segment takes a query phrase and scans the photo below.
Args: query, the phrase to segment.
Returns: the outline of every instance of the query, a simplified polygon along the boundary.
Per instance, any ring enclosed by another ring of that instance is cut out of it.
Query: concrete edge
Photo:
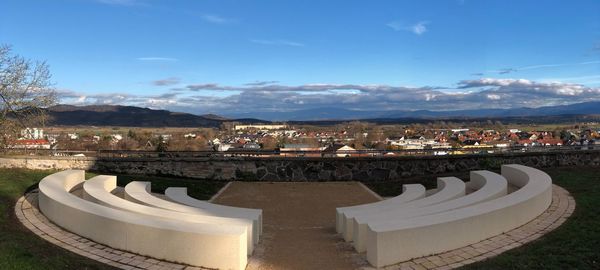
[[[230,181],[208,200],[208,202],[212,203],[215,199],[219,197],[234,181]]]
[[[358,184],[362,187],[369,193],[376,197],[377,199],[381,201],[385,199],[384,198],[369,188],[361,182],[357,181]]]

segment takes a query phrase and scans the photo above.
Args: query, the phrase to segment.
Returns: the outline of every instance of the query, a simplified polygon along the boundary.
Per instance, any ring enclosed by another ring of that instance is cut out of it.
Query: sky
[[[340,108],[358,110],[446,110],[550,106],[600,100],[600,0],[559,1],[503,0],[363,0],[296,0],[51,0],[1,0],[0,43],[10,45],[14,54],[49,63],[53,83],[62,103],[77,105],[104,104],[137,106],[200,114],[211,113],[230,115],[261,111],[288,111],[317,108]]]

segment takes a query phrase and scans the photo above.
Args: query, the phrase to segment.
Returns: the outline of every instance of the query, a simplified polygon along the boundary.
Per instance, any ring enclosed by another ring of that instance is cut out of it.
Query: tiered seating
[[[251,220],[247,219],[218,217],[210,214],[202,215],[197,213],[193,214],[170,211],[165,209],[153,207],[132,202],[118,197],[110,192],[117,188],[117,181],[116,176],[100,175],[87,180],[83,185],[83,198],[87,200],[118,209],[147,215],[159,218],[166,218],[185,222],[213,224],[218,225],[234,225],[243,226],[247,231],[247,242],[248,254],[253,254],[254,244],[252,231],[253,225]]]
[[[123,210],[125,206],[116,207],[112,205],[118,198],[108,192],[113,186],[111,178],[96,178],[98,187],[89,186],[84,196],[93,200],[89,201],[69,192],[80,187],[85,183],[85,172],[81,170],[70,170],[53,174],[44,178],[39,184],[39,209],[50,220],[59,226],[81,236],[111,247],[164,260],[172,261],[197,266],[222,269],[245,269],[247,262],[249,237],[247,227],[234,222],[193,222],[185,218],[176,219],[137,211]],[[249,219],[247,225],[253,224]]]
[[[421,199],[397,205],[387,205],[367,212],[363,212],[355,215],[352,225],[346,227],[349,228],[353,228],[353,234],[349,234],[347,230],[345,236],[345,241],[354,241],[355,248],[360,252],[364,251],[364,241],[357,241],[354,238],[355,235],[362,235],[366,234],[367,226],[367,221],[371,220],[372,217],[378,217],[380,213],[383,213],[392,210],[401,208],[404,209],[411,209],[423,207],[440,203],[454,199],[465,195],[466,189],[465,183],[461,180],[455,177],[443,177],[438,179],[438,191],[431,195]]]
[[[369,216],[368,226],[390,224],[402,221],[412,217],[421,216],[443,212],[471,205],[503,196],[507,195],[507,180],[502,176],[492,172],[486,171],[472,171],[470,174],[470,182],[466,183],[467,188],[475,191],[465,196],[446,201],[442,203],[433,204],[423,207],[401,207]],[[355,228],[363,226],[364,230],[355,230],[354,241],[355,248],[360,252],[364,252],[366,248],[367,233],[368,229],[366,224],[362,224],[361,221],[357,219],[354,226]]]
[[[341,233],[347,230],[352,229],[346,227],[346,222],[353,222],[353,218],[357,213],[369,211],[372,209],[376,209],[384,206],[385,205],[396,205],[422,198],[426,196],[426,190],[424,186],[420,184],[408,184],[403,186],[403,191],[401,195],[385,200],[380,201],[372,203],[352,206],[346,207],[341,207],[336,209],[336,232]],[[352,235],[352,231],[348,232]]]
[[[170,201],[154,196],[151,192],[151,182],[132,181],[126,185],[124,191],[125,191],[124,195],[125,199],[134,202],[154,207],[182,213],[196,214],[201,215],[214,215],[215,212],[204,209],[184,205]],[[260,229],[256,226],[252,226],[252,236],[254,239],[254,243],[257,244],[259,239]],[[224,214],[218,214],[222,216]]]
[[[365,246],[368,261],[375,267],[381,267],[420,257],[455,249],[475,243],[521,226],[535,218],[547,209],[552,199],[552,185],[551,178],[543,172],[536,169],[520,165],[504,165],[501,170],[502,176],[493,173],[480,171],[472,173],[469,188],[478,190],[463,197],[458,196],[454,199],[424,207],[405,207],[412,202],[397,205],[397,210],[386,210],[387,216],[383,211],[355,217],[357,223],[364,222],[367,228]],[[506,182],[518,189],[506,195]]]
[[[169,200],[185,205],[205,210],[213,214],[213,215],[231,217],[248,219],[253,220],[254,225],[259,229],[259,234],[262,234],[262,209],[257,209],[234,207],[210,203],[206,201],[199,200],[189,196],[187,193],[187,188],[183,187],[170,187],[165,190],[165,194]]]

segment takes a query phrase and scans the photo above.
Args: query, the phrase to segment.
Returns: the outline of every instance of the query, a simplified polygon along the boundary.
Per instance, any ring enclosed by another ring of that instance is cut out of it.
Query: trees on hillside
[[[44,109],[56,102],[56,96],[50,82],[51,77],[48,66],[45,62],[33,61],[12,53],[10,45],[0,45],[0,128],[1,132],[0,136],[0,148],[4,148],[17,138],[20,130],[27,127],[43,126],[46,121],[46,115]]]

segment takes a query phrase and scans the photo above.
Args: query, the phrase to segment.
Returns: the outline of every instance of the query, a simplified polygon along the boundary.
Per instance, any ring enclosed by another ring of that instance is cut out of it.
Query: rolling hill
[[[74,105],[57,105],[46,109],[50,117],[50,124],[55,125],[73,126],[76,125],[112,126],[147,127],[218,127],[221,123],[232,120],[216,115],[197,115],[185,113],[172,112],[165,110],[158,110],[129,106],[107,105],[73,106]],[[240,119],[235,121],[246,123],[267,122],[262,120],[252,119]]]
[[[494,109],[438,111],[421,110],[415,111],[363,111],[340,108],[317,108],[285,112],[261,112],[236,114],[225,117],[213,114],[201,115],[143,108],[131,106],[107,105],[76,106],[70,105],[58,105],[46,109],[50,117],[50,124],[68,126],[82,125],[105,126],[157,127],[218,127],[224,122],[233,121],[244,123],[268,123],[272,121],[287,121],[300,124],[315,124],[320,125],[337,123],[352,120],[365,120],[376,123],[400,123],[423,122],[438,120],[479,121],[489,119],[506,121],[516,123],[548,123],[586,121],[600,121],[600,102],[587,102],[575,104],[534,108]]]

